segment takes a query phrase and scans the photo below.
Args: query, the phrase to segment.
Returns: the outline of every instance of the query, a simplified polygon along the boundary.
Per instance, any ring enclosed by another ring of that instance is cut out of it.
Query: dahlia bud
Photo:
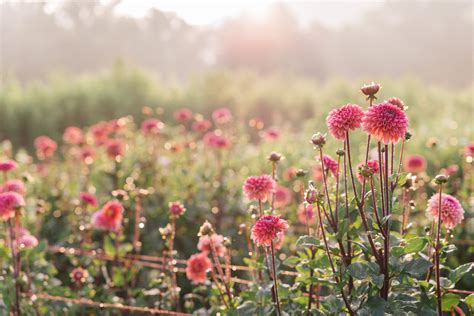
[[[202,225],[200,228],[198,235],[200,237],[208,235],[212,235],[214,232],[214,228],[213,230],[212,224],[211,224],[206,220]]]
[[[407,131],[405,134],[405,140],[407,141],[411,139],[412,135],[411,133]]]
[[[375,94],[380,90],[381,86],[380,84],[375,84],[373,81],[371,84],[365,85],[360,89],[363,94],[370,98],[376,99]]]
[[[170,236],[172,235],[173,231],[173,230],[170,224],[167,224],[165,227],[159,228],[160,235],[161,235],[163,240],[165,240]]]
[[[393,97],[385,101],[386,102],[390,103],[396,106],[402,110],[405,110],[405,106],[404,102],[400,99],[396,97]]]
[[[371,168],[367,165],[364,165],[359,168],[359,172],[362,176],[366,178],[371,178],[369,177],[373,176],[374,172],[373,168]]]
[[[445,175],[440,174],[435,177],[435,183],[439,185],[446,183],[448,181],[448,177]]]
[[[326,141],[326,134],[322,134],[318,132],[312,136],[311,143],[316,147],[321,148],[325,145]]]
[[[340,156],[344,156],[345,152],[343,149],[338,149],[336,152],[337,155]]]
[[[271,152],[269,156],[266,158],[270,161],[274,163],[276,163],[280,161],[283,157],[280,153],[275,152]]]
[[[318,197],[318,193],[316,189],[314,188],[309,188],[305,193],[305,201],[309,204],[313,204],[317,202]]]

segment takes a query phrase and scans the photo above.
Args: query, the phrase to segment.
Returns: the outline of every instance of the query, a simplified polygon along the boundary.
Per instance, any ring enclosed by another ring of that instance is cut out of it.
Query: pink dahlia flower
[[[77,284],[81,284],[86,282],[88,277],[88,273],[87,270],[86,270],[81,267],[76,267],[78,268],[73,269],[71,273],[70,274],[71,281]]]
[[[337,139],[344,140],[346,136],[346,133],[357,128],[361,127],[362,120],[364,113],[362,109],[359,105],[353,104],[348,104],[337,109],[332,110],[327,116],[326,121],[328,128],[331,134]]]
[[[192,125],[192,129],[197,132],[204,132],[211,128],[212,124],[209,120],[203,119],[202,119],[195,121]]]
[[[101,210],[97,212],[92,215],[92,224],[94,228],[102,230],[114,231],[118,231],[120,227],[122,219],[122,214],[123,206],[119,202],[115,201],[108,201]]]
[[[331,175],[336,176],[337,174],[338,165],[337,161],[332,158],[331,156],[327,155],[323,155],[323,161],[325,170],[328,170],[333,174]]]
[[[96,154],[96,152],[94,148],[90,146],[85,146],[80,149],[79,154],[80,159],[86,164],[92,164],[95,158]]]
[[[225,124],[231,121],[232,119],[232,114],[229,109],[225,108],[219,108],[212,113],[212,117],[215,123],[218,124]]]
[[[252,240],[259,246],[271,246],[272,241],[273,241],[277,238],[281,238],[281,236],[288,227],[287,221],[282,219],[278,216],[272,215],[266,215],[258,219],[255,224],[252,228],[251,235]]]
[[[367,162],[367,166],[370,170],[372,174],[377,174],[379,171],[379,165],[378,160],[368,160]],[[359,163],[357,167],[358,171],[357,174],[357,178],[360,183],[363,183],[364,179],[364,175],[362,174],[362,170],[365,164],[362,162],[360,163]]]
[[[160,120],[154,118],[150,118],[145,120],[144,120],[141,125],[141,129],[144,134],[147,135],[155,135],[159,134],[164,125]]]
[[[181,123],[188,121],[192,118],[193,114],[191,110],[187,108],[183,108],[178,110],[174,113],[174,116],[175,120]]]
[[[192,255],[187,261],[186,275],[188,279],[196,283],[205,283],[206,279],[206,272],[212,268],[212,263],[209,259],[206,254],[202,253]]]
[[[99,145],[104,144],[107,140],[109,135],[112,131],[110,124],[107,122],[102,121],[90,127],[90,132],[92,133],[95,143]]]
[[[441,220],[444,225],[449,229],[453,229],[457,225],[461,223],[464,218],[464,210],[462,206],[458,200],[454,197],[450,195],[446,194],[442,194],[441,199]],[[438,218],[439,204],[439,193],[432,196],[428,201],[427,211],[436,222]]]
[[[16,179],[12,179],[7,181],[0,187],[0,192],[15,192],[21,195],[24,195],[26,191],[26,189],[24,183],[20,180]]]
[[[46,136],[40,136],[35,139],[34,143],[36,150],[38,158],[42,160],[48,158],[49,158],[53,155],[57,148],[57,145],[55,141],[54,141],[50,138]]]
[[[275,192],[276,184],[272,177],[268,175],[263,175],[259,176],[251,176],[247,178],[243,186],[243,190],[247,197],[252,200],[260,200],[264,201],[268,198]]]
[[[405,158],[403,162],[403,166],[405,170],[406,171],[412,173],[418,173],[422,172],[426,170],[427,164],[426,160],[423,156],[419,155],[410,155]]]
[[[20,248],[32,248],[37,246],[38,245],[38,241],[36,237],[32,236],[30,232],[27,230],[23,228],[19,228],[18,230],[17,228],[15,235],[16,241]]]
[[[89,205],[94,207],[97,206],[97,199],[95,195],[91,193],[87,192],[80,192],[80,198],[82,202],[86,205]]]
[[[391,98],[385,101],[396,106],[402,110],[404,110],[405,105],[403,101],[401,99],[394,97]]]
[[[466,156],[472,156],[470,157],[474,156],[474,143],[469,143],[471,144],[467,144],[464,148],[464,152]]]
[[[225,137],[219,133],[215,131],[211,132],[209,132],[204,135],[203,140],[203,141],[207,146],[218,149],[225,149],[229,147],[230,147],[230,141]]]
[[[210,235],[212,236],[206,235],[204,235],[200,237],[199,241],[197,246],[198,250],[207,255],[207,254],[211,253],[211,248],[210,243],[211,239],[215,248],[217,257],[218,256],[224,256],[225,252],[225,248],[223,244],[224,238],[222,235],[214,234]]]
[[[262,130],[261,137],[263,138],[270,141],[275,140],[279,138],[281,134],[279,130],[275,128],[271,127],[263,131]]]
[[[5,160],[0,162],[0,171],[1,171],[5,172],[10,171],[17,168],[17,165],[15,161],[11,160]]]
[[[387,102],[383,102],[372,106],[366,111],[362,121],[363,129],[379,141],[383,141],[384,144],[397,143],[400,139],[404,138],[408,128],[408,119],[404,111],[397,107],[397,106]]]
[[[297,213],[298,219],[301,224],[306,224],[306,220],[308,220],[308,225],[314,224],[315,218],[315,214],[313,205],[310,204],[305,206],[305,204],[301,204],[298,208]]]
[[[287,188],[282,186],[277,186],[275,190],[274,197],[275,198],[274,205],[275,208],[279,208],[284,207],[290,204],[292,200],[292,195],[291,191]]]
[[[116,139],[111,139],[106,142],[106,151],[109,158],[114,160],[124,155],[125,149],[125,145],[122,140]]]
[[[15,212],[15,210],[25,205],[25,201],[21,195],[15,192],[7,192],[3,193],[0,193],[0,218],[4,220],[8,219],[14,216]]]
[[[169,210],[172,215],[176,216],[180,216],[184,214],[186,210],[186,209],[182,203],[178,201],[174,201],[176,202],[170,202],[169,205]]]
[[[77,145],[83,143],[84,139],[84,136],[82,130],[77,127],[71,126],[66,128],[63,134],[63,139],[65,143],[72,145]]]

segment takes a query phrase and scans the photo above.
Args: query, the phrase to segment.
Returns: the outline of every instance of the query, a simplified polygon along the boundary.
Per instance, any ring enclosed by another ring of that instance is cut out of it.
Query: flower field
[[[0,145],[0,215],[1,315],[149,315],[345,315],[468,315],[474,312],[474,222],[471,214],[474,204],[474,145],[470,128],[461,131],[443,126],[443,110],[428,107],[437,94],[431,91],[410,97],[409,88],[392,91],[390,86],[371,83],[360,88],[354,84],[347,89],[324,90],[324,101],[342,101],[330,106],[316,107],[317,117],[304,119],[304,103],[313,104],[307,88],[290,88],[299,98],[298,116],[287,106],[288,100],[279,104],[282,116],[271,122],[261,118],[270,107],[267,100],[254,91],[253,104],[259,104],[258,112],[238,107],[245,97],[233,98],[233,106],[223,107],[216,96],[211,109],[181,105],[167,109],[144,106],[141,112],[96,122],[86,127],[68,126],[58,135],[35,136],[33,150],[19,149],[15,142],[5,141]],[[400,91],[423,106],[380,96],[385,90],[390,96]],[[21,99],[5,92],[3,99],[21,103]],[[285,86],[272,82],[274,91]],[[232,91],[223,84],[223,91]],[[457,116],[468,115],[460,110]]]

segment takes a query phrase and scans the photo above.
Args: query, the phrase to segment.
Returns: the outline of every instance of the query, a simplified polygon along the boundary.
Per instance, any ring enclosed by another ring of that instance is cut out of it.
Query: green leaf
[[[405,248],[404,248],[400,246],[396,246],[392,248],[391,249],[391,254],[396,257],[400,257],[401,255],[405,253]]]
[[[293,268],[300,262],[300,258],[295,256],[291,256],[284,260],[283,264],[289,267]]]
[[[471,294],[465,298],[464,301],[464,302],[472,308],[474,308],[474,294]]]
[[[385,315],[385,308],[387,304],[387,302],[383,299],[379,297],[370,297],[367,302],[364,306],[364,313],[361,313],[361,315],[381,316]]]
[[[313,236],[309,235],[305,235],[300,237],[299,237],[296,243],[296,246],[299,247],[305,247],[318,246],[320,241]]]
[[[404,248],[404,253],[406,254],[413,253],[417,253],[421,251],[425,248],[428,243],[428,242],[427,238],[423,237],[418,237],[408,240],[406,245]]]
[[[449,275],[449,279],[454,283],[458,282],[462,277],[474,267],[474,263],[466,263],[451,271]]]
[[[124,273],[121,268],[115,267],[114,267],[112,271],[112,280],[115,286],[119,287],[124,285],[125,281]]]
[[[420,276],[426,272],[432,265],[433,264],[429,261],[423,258],[419,258],[408,262],[405,265],[404,270],[408,273],[415,276]]]
[[[257,308],[257,306],[255,302],[249,301],[245,301],[244,303],[239,306],[236,310],[236,315],[254,315]]]
[[[347,267],[349,274],[356,279],[361,280],[368,278],[370,274],[369,270],[369,266],[366,264],[358,262],[356,262],[351,264]]]
[[[450,311],[452,307],[456,305],[460,302],[460,297],[456,294],[452,293],[448,293],[442,296],[442,310],[445,311]]]
[[[111,256],[115,256],[115,247],[110,237],[109,236],[105,236],[104,241],[104,250],[107,255]]]

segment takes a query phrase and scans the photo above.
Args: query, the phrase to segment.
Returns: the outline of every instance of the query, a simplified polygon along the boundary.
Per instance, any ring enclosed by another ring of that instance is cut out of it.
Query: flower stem
[[[435,255],[435,260],[436,282],[437,305],[438,311],[438,316],[442,316],[442,298],[441,294],[440,271],[440,253],[439,255],[440,247],[441,224],[441,218],[442,196],[442,184],[439,184],[439,199],[438,218],[436,238]]]
[[[274,290],[275,297],[277,308],[277,315],[279,316],[281,315],[281,311],[279,298],[278,291],[277,277],[275,259],[275,254],[273,242],[272,240],[271,245],[272,265],[273,272]]]
[[[8,221],[10,236],[10,245],[12,257],[14,275],[13,273],[15,284],[15,296],[14,316],[21,316],[20,300],[21,296],[21,290],[19,276],[18,258],[17,260],[18,255],[16,247],[16,232],[14,226],[13,228],[12,220]]]

